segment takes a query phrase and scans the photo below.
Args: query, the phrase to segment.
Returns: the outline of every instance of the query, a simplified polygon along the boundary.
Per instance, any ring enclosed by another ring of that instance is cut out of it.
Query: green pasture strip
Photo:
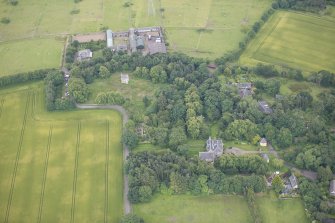
[[[331,20],[326,17],[318,17],[314,15],[280,11],[275,14],[261,30],[255,40],[252,41],[245,52],[242,56],[240,62],[243,63],[251,63],[255,64],[258,61],[287,66],[308,71],[316,71],[324,69],[334,71],[335,67],[333,60],[331,59],[335,57],[335,45],[332,37],[335,35],[335,20]]]
[[[60,66],[61,55],[63,47],[64,41],[51,38],[41,39],[37,38],[35,39],[29,39],[25,40],[15,41],[0,43],[0,52],[2,56],[0,62],[0,69],[1,67],[0,76],[2,76],[17,73],[31,71],[39,69],[52,68],[56,68]]]
[[[172,196],[158,195],[149,203],[138,204],[134,205],[134,212],[143,218],[146,223],[157,223],[155,222],[166,223],[174,222],[183,223],[204,223],[202,222],[211,223],[217,223],[218,221],[228,223],[233,223],[240,222],[249,223],[253,222],[251,215],[248,208],[247,203],[243,197],[239,196],[209,195],[211,196],[198,196],[182,195]]]
[[[274,223],[295,223],[297,222],[302,223],[306,223],[310,221],[308,221],[305,213],[303,204],[300,198],[284,199],[278,199],[275,195],[271,193],[270,195],[264,196],[256,196],[256,204],[260,213],[261,217],[263,221],[261,222]]]

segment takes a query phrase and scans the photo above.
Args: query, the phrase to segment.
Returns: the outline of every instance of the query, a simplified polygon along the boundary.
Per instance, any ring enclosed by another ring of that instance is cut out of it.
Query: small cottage
[[[266,138],[262,138],[260,141],[260,146],[265,147],[267,146],[267,142]]]

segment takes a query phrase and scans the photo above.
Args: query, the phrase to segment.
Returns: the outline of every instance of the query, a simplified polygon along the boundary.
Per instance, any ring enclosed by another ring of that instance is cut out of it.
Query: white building
[[[121,83],[124,84],[128,84],[129,80],[129,76],[130,75],[121,73]]]

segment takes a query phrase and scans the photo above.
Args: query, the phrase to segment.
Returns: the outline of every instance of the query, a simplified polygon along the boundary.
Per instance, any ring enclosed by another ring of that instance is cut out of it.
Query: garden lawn
[[[305,71],[316,71],[323,70],[335,71],[335,45],[334,41],[335,31],[335,19],[329,16],[319,17],[314,15],[283,11],[279,11],[273,15],[259,32],[254,40],[250,43],[240,59],[240,64],[249,64],[254,65],[260,62],[264,62],[278,65],[287,66]]]
[[[25,86],[21,85],[16,87],[0,90],[0,188],[0,198],[0,218],[7,222],[119,222],[123,213],[123,192],[122,157],[123,152],[121,142],[122,121],[120,115],[114,111],[100,110],[96,111],[92,110],[64,112],[46,112],[44,104],[44,92],[43,83],[39,82]]]
[[[273,193],[269,194],[271,195],[265,196],[256,196],[256,205],[258,206],[261,217],[263,222],[272,223],[295,223],[297,222],[302,223],[306,223],[310,221],[308,221],[304,211],[304,207],[302,201],[298,198],[282,200],[277,199]]]
[[[63,39],[59,39],[49,38],[43,39],[37,38],[35,39],[30,39],[19,41],[15,41],[0,43],[0,52],[1,56],[0,65],[0,76],[29,71],[33,71],[39,69],[52,68],[56,68],[60,67],[61,61],[61,54],[63,49],[64,41]]]
[[[146,223],[169,223],[173,222],[184,223],[216,223],[220,222],[229,223],[234,223],[238,222],[249,223],[253,222],[251,215],[248,208],[247,203],[243,197],[237,196],[212,195],[210,196],[200,196],[180,195],[174,196],[158,195],[149,203],[138,204],[134,205],[134,212],[143,218]]]
[[[143,98],[146,96],[150,97],[154,96],[155,91],[166,85],[160,84],[154,84],[150,81],[134,77],[132,74],[129,74],[129,80],[128,84],[121,84],[121,80],[120,73],[114,73],[107,79],[96,79],[93,83],[88,85],[91,93],[89,100],[90,103],[94,103],[96,96],[101,92],[105,92],[112,91],[120,93],[124,97],[129,99],[139,105],[143,106]]]

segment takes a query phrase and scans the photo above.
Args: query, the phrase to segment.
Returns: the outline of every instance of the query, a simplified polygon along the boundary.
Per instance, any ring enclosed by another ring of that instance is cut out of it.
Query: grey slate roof
[[[263,101],[260,101],[258,102],[260,111],[266,114],[271,114],[273,112],[269,105],[268,106],[267,102]]]
[[[236,84],[239,89],[251,89],[252,87],[252,83],[247,83],[249,82],[245,83],[238,83]]]
[[[290,183],[293,189],[299,188],[298,187],[297,179],[293,173],[292,174],[289,178]]]
[[[269,160],[270,160],[268,155],[266,153],[262,153],[261,155],[263,159],[267,162],[269,162]]]
[[[214,161],[215,158],[215,154],[212,152],[199,152],[199,157],[200,159],[205,161],[210,162]]]
[[[86,49],[78,51],[77,56],[77,60],[79,61],[92,58],[93,53],[92,52],[90,49]]]
[[[223,152],[223,145],[222,140],[214,140],[209,137],[209,138],[206,142],[206,151],[208,152],[199,152],[199,157],[202,161],[203,160],[210,162],[214,161],[215,157],[221,156]]]
[[[330,194],[335,196],[335,180],[332,180],[330,183],[330,189],[329,190]]]

